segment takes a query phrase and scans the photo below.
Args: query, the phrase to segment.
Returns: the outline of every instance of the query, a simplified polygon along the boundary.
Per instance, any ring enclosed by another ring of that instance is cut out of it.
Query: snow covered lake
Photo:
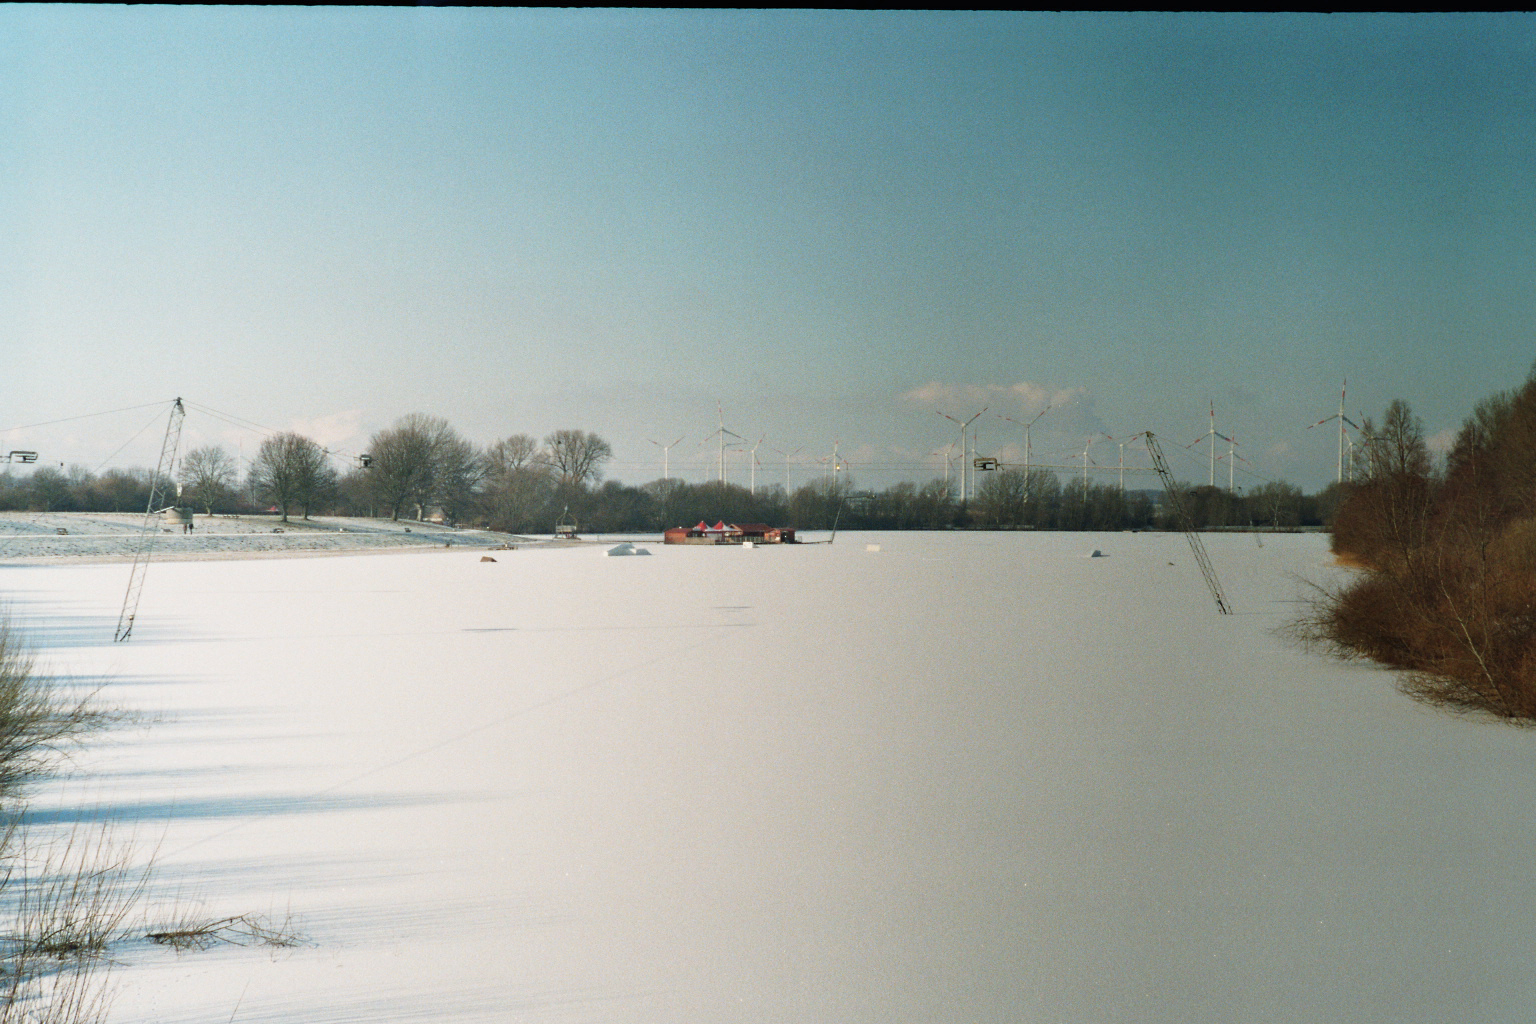
[[[1208,535],[1210,555],[1238,615],[1219,617],[1180,534],[840,534],[835,545],[746,549],[654,546],[652,558],[606,558],[604,546],[496,551],[425,550],[366,556],[173,562],[152,566],[131,642],[110,643],[128,573],[125,564],[0,565],[0,588],[59,674],[104,678],[103,700],[145,718],[98,738],[76,760],[76,775],[39,790],[35,816],[45,829],[109,814],[158,861],[150,903],[219,915],[290,913],[309,942],[297,950],[220,949],[179,955],[144,942],[116,950],[114,1021],[355,1022],[461,1021],[800,1022],[1509,1022],[1536,1008],[1536,893],[1525,879],[1536,840],[1536,734],[1422,709],[1396,693],[1391,674],[1302,652],[1274,636],[1302,589],[1292,576],[1333,577],[1323,535]]]

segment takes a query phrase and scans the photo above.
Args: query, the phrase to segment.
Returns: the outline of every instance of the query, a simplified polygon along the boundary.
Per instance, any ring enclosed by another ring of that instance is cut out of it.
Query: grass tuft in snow
[[[96,705],[93,693],[80,698],[68,695],[64,687],[39,672],[34,655],[4,609],[0,607],[0,798],[14,798],[23,785],[50,773],[82,736],[108,724],[118,717]]]
[[[179,952],[209,949],[219,945],[277,948],[293,948],[305,944],[307,940],[295,929],[290,915],[279,922],[250,913],[214,920],[202,920],[184,917],[172,923],[147,932],[145,937],[155,943],[172,947]]]
[[[48,776],[87,733],[121,720],[123,716],[98,707],[93,696],[75,697],[56,680],[39,672],[35,658],[4,609],[0,607],[0,800],[5,801],[4,824],[0,826],[0,1024],[101,1024],[109,1010],[109,953],[114,943],[142,938],[183,951],[207,949],[217,945],[286,948],[305,943],[288,916],[279,921],[252,914],[203,921],[184,914],[168,924],[142,932],[125,925],[142,903],[153,873],[154,857],[141,858],[132,839],[119,840],[110,828],[81,826],[38,848],[27,834],[22,793],[28,783]]]
[[[0,607],[0,799],[6,800],[6,823],[0,831],[0,1024],[93,1024],[105,1020],[109,1004],[104,952],[128,913],[142,895],[149,868],[135,868],[129,847],[115,843],[106,829],[78,829],[40,851],[29,848],[23,822],[21,794],[26,784],[49,775],[82,737],[117,717],[95,705],[94,696],[76,697],[55,680],[39,672],[34,655],[4,609]]]

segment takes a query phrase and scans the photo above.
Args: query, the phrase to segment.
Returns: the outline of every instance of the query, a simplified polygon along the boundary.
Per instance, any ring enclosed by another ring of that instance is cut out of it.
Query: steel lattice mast
[[[154,544],[160,532],[155,518],[166,495],[163,483],[172,473],[185,413],[181,398],[175,400],[169,417],[160,455],[151,483],[150,494],[141,533],[136,544],[129,583],[113,642],[126,641],[130,636]]]
[[[1195,530],[1181,499],[1161,449],[1152,432],[1148,431],[1144,435],[1147,447],[1167,493],[1170,504],[1184,533],[1221,614],[1231,614],[1231,609],[1226,599],[1203,544]]]

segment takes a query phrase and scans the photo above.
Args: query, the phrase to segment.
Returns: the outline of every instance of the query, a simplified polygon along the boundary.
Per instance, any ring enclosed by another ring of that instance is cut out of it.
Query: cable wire
[[[69,422],[101,416],[153,407],[162,408],[169,402],[161,401],[136,406],[85,414],[32,424],[0,429],[0,434]]]

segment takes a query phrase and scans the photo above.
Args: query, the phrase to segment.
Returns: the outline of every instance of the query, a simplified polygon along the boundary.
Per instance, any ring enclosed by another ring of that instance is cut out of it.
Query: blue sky
[[[1208,406],[1242,445],[1241,486],[1282,477],[1312,489],[1333,478],[1337,435],[1307,425],[1335,411],[1346,374],[1352,419],[1406,397],[1436,435],[1452,431],[1478,398],[1522,381],[1536,356],[1536,183],[1536,23],[1530,16],[1266,16],[27,7],[0,8],[0,429],[183,396],[201,405],[357,452],[371,432],[412,411],[443,416],[476,441],[574,426],[603,433],[617,449],[611,475],[634,483],[661,475],[658,442],[687,437],[672,453],[672,471],[697,480],[711,468],[717,401],[731,429],[762,445],[763,479],[783,479],[782,450],[798,449],[799,480],[837,443],[861,484],[942,472],[951,416],[989,406],[980,448],[1016,461],[1023,433],[993,412],[1027,420],[1055,400],[1032,434],[1035,461],[1062,461],[1097,431],[1120,437],[1150,428],[1180,446],[1206,431]],[[89,467],[153,462],[155,429],[113,454],[154,416],[151,409],[2,434],[0,443]],[[194,412],[187,440],[250,449],[259,438]],[[1199,459],[1179,455],[1180,476],[1203,477]],[[1109,465],[1119,451],[1102,441],[1091,457]]]

